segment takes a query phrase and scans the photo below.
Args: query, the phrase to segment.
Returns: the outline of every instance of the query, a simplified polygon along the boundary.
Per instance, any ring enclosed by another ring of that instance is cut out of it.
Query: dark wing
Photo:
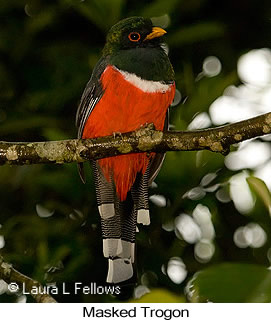
[[[151,162],[149,169],[150,169],[148,185],[150,186],[158,174],[160,170],[165,157],[165,153],[156,153],[156,154],[152,161]],[[169,111],[168,109],[165,120],[164,125],[163,131],[167,131],[168,130],[169,122]]]
[[[76,126],[78,129],[78,138],[81,138],[82,136],[85,124],[93,109],[102,96],[103,92],[102,87],[100,82],[100,78],[103,72],[108,64],[108,60],[105,58],[101,58],[98,62],[93,71],[92,75],[85,88],[83,93],[77,110],[76,117]]]
[[[77,110],[76,117],[76,126],[78,129],[78,139],[82,138],[83,133],[85,125],[89,117],[95,106],[99,101],[103,95],[103,91],[102,86],[100,82],[100,78],[103,72],[108,64],[108,59],[103,57],[102,57],[97,64],[93,71],[92,75],[85,88],[83,93]],[[83,167],[83,163],[79,163],[78,166],[79,174],[83,182],[85,182],[85,179]]]

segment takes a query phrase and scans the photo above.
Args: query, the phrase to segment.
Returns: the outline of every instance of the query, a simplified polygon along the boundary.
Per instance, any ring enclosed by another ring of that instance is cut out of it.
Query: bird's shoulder
[[[102,85],[100,81],[101,76],[104,71],[109,63],[109,57],[102,57],[97,63],[88,82],[87,83],[84,90],[79,103],[76,115],[76,126],[78,129],[78,137],[81,138],[84,126],[86,121],[96,104],[102,96],[103,92]]]

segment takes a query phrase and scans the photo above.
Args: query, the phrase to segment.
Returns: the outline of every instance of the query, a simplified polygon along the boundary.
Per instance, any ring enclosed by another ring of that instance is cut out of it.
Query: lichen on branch
[[[267,113],[256,117],[220,127],[205,129],[207,130],[185,131],[168,131],[164,132],[156,130],[152,124],[145,125],[136,131],[91,139],[74,139],[57,141],[21,143],[23,142],[8,142],[0,141],[0,165],[17,165],[44,164],[55,163],[59,164],[75,162],[82,162],[94,159],[99,159],[123,154],[144,152],[151,151],[155,152],[178,151],[187,151],[208,150],[224,154],[229,153],[230,146],[245,140],[254,138],[271,133],[271,113]]]
[[[35,293],[33,291],[41,290],[42,291],[44,289],[42,285],[37,281],[29,277],[22,274],[13,268],[9,263],[5,262],[2,256],[0,254],[0,279],[4,280],[7,284],[10,284],[10,286],[17,286],[22,289],[23,289],[28,293],[39,303],[56,303],[56,300],[50,295],[46,293],[41,292]]]

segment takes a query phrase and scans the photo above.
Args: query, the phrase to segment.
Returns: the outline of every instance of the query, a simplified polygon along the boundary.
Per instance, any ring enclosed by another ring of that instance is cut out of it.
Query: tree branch
[[[15,292],[15,291],[19,291],[18,288],[22,288],[24,285],[24,290],[30,294],[38,303],[56,303],[56,301],[51,295],[44,293],[39,292],[37,293],[33,293],[33,290],[43,291],[44,287],[38,282],[22,274],[13,268],[12,265],[8,264],[9,263],[4,262],[3,258],[0,255],[0,279],[4,280],[5,282],[9,284],[9,288]]]
[[[61,164],[75,162],[80,162],[123,154],[143,152],[151,151],[155,152],[176,151],[208,150],[224,154],[228,153],[231,145],[242,141],[271,133],[271,113],[267,113],[253,118],[228,125],[220,127],[194,131],[175,131],[167,132],[157,131],[152,124],[147,125],[141,128],[136,131],[112,136],[103,137],[92,139],[76,139],[57,141],[24,143],[0,142],[0,165],[8,164],[13,165],[38,164],[56,163]]]

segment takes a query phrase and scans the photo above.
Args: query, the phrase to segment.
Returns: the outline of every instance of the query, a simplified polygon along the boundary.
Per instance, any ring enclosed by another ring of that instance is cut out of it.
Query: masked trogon
[[[77,111],[76,122],[78,129],[78,138],[92,138],[133,131],[148,123],[153,123],[158,130],[168,129],[167,111],[174,98],[175,92],[174,71],[162,43],[163,35],[167,32],[161,28],[153,26],[152,21],[141,17],[132,17],[120,21],[112,27],[108,33],[101,58],[94,69],[91,77],[85,88]],[[135,246],[136,224],[141,223],[146,225],[150,223],[148,199],[148,187],[159,172],[165,154],[151,153],[136,153],[101,159],[92,163],[94,174],[98,207],[100,215],[103,239],[103,252],[108,261],[107,283],[118,283],[127,281],[133,277],[135,270]],[[79,165],[80,174],[83,178],[83,167]]]

